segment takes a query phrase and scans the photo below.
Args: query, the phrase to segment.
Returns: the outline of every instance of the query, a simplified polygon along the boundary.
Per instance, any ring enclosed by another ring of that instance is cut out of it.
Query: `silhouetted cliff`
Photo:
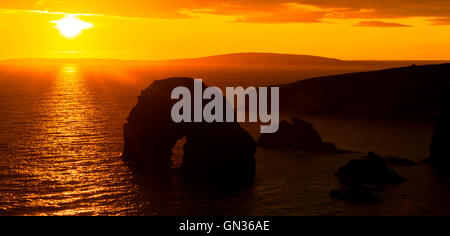
[[[280,106],[282,112],[291,112],[303,114],[329,115],[360,116],[378,118],[405,118],[409,119],[438,118],[442,97],[444,93],[443,81],[450,77],[450,64],[442,64],[440,65],[414,66],[377,71],[347,74],[310,79],[280,86]]]

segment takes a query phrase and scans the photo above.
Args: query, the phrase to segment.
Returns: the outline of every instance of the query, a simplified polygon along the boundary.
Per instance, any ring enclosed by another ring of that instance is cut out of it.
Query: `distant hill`
[[[194,58],[167,60],[127,60],[105,59],[38,59],[15,59],[0,61],[1,64],[34,63],[32,64],[45,63],[69,63],[92,64],[122,64],[127,65],[131,64],[140,65],[158,65],[162,64],[189,65],[290,65],[292,66],[297,65],[301,66],[306,65],[335,65],[358,66],[362,65],[381,66],[391,67],[400,66],[404,66],[414,64],[418,65],[447,63],[450,61],[429,61],[425,60],[403,61],[393,60],[395,61],[379,61],[361,60],[353,61],[306,55],[281,54],[271,53],[235,53],[233,54],[228,54]]]
[[[412,61],[404,60],[383,61],[369,60],[343,60],[330,58],[306,55],[283,54],[271,53],[235,53],[233,54],[228,54],[204,57],[197,58],[156,61],[154,62],[177,64],[206,64],[229,65],[356,65],[367,65],[380,66],[384,65],[389,66],[403,66],[415,64],[421,65],[428,64],[435,64],[446,63],[450,61],[438,61],[416,60],[410,60]]]
[[[280,108],[282,112],[319,115],[330,115],[379,118],[433,119],[437,117],[444,98],[445,89],[449,87],[450,73],[450,64],[441,64],[437,65],[413,66],[376,71],[346,74],[304,80],[280,86]]]
[[[228,54],[204,57],[197,58],[183,59],[170,60],[162,61],[163,62],[181,64],[218,64],[225,65],[223,64],[232,65],[310,65],[321,65],[340,64],[346,62],[337,59],[314,56],[304,55],[278,54],[272,53],[237,53],[233,54]]]

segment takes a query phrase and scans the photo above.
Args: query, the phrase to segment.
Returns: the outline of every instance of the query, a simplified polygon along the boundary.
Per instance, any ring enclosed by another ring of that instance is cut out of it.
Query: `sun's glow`
[[[56,24],[55,28],[59,29],[59,30],[61,34],[62,35],[67,38],[73,38],[77,36],[84,30],[93,27],[93,23],[85,22],[79,19],[76,16],[72,15],[67,15],[62,19],[55,21],[51,21],[51,22]]]

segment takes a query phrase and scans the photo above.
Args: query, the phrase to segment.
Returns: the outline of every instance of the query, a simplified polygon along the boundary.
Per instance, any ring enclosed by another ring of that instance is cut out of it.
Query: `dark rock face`
[[[388,156],[385,158],[388,164],[394,166],[414,166],[419,164],[415,162],[410,160],[398,157],[392,156]]]
[[[450,161],[450,106],[449,102],[450,96],[449,94],[447,94],[447,101],[444,102],[440,117],[435,127],[430,147],[430,156],[429,161],[433,163],[444,162],[448,165]],[[450,94],[450,89],[447,89],[448,93]]]
[[[255,172],[255,163],[254,154],[256,150],[256,145],[252,137],[237,123],[208,123],[204,122],[196,123],[174,123],[171,118],[171,108],[178,100],[171,100],[171,93],[174,88],[180,86],[188,88],[191,92],[192,98],[194,93],[194,80],[189,78],[170,78],[164,80],[156,81],[149,87],[142,92],[137,105],[132,110],[126,124],[124,126],[124,136],[125,144],[123,154],[123,158],[139,167],[151,171],[164,171],[170,168],[172,149],[179,139],[186,137],[186,142],[184,146],[184,153],[182,166],[180,167],[182,175],[186,180],[221,182],[244,182],[252,180]],[[203,83],[203,89],[207,88]]]
[[[269,134],[265,133],[261,135],[258,141],[258,145],[263,147],[270,148],[275,148],[284,149],[288,148],[297,149],[302,149],[310,151],[323,152],[337,152],[338,150],[334,144],[328,143],[324,143],[321,137],[317,131],[313,128],[312,124],[308,122],[298,118],[292,118],[293,123],[290,123],[284,120],[280,122],[278,132]]]
[[[387,167],[387,163],[385,159],[371,152],[370,152],[365,160],[352,160],[345,165],[339,169],[336,175],[341,183],[346,186],[350,188],[354,187],[358,187],[365,184],[373,185],[374,184],[398,184],[404,182],[404,179],[398,175],[395,171]]]
[[[341,184],[342,184],[348,189],[340,190],[334,190],[330,193],[332,197],[347,201],[368,202],[374,202],[378,200],[369,186],[377,184],[398,184],[406,181],[393,170],[388,167],[385,159],[371,152],[370,152],[365,160],[352,160],[338,170],[336,174]]]
[[[441,64],[396,68],[377,71],[351,73],[303,80],[290,84],[280,85],[280,113],[291,113],[317,115],[327,115],[353,117],[378,118],[429,119],[434,119],[439,116],[443,79],[450,78],[450,64]]]

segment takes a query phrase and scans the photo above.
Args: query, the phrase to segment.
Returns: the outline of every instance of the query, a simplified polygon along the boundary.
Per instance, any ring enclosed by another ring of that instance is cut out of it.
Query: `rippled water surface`
[[[0,69],[0,215],[202,215],[206,214],[245,215],[306,215],[449,214],[449,198],[448,180],[443,180],[427,165],[396,169],[407,179],[406,183],[392,187],[381,193],[386,200],[376,205],[354,205],[331,199],[328,192],[339,186],[333,174],[345,162],[362,154],[316,155],[289,150],[279,151],[257,149],[257,175],[254,185],[238,190],[217,190],[195,188],[184,185],[175,175],[162,179],[137,174],[120,160],[122,145],[122,126],[130,110],[136,103],[139,92],[151,83],[151,78],[119,78],[108,73],[93,73],[73,64],[41,68],[25,69]],[[314,123],[326,140],[334,142],[343,148],[363,152],[372,150],[385,154],[393,154],[417,160],[427,155],[428,140],[431,136],[432,124],[388,123],[384,122],[307,118]],[[174,166],[179,166],[182,146],[178,145],[175,149]],[[256,127],[247,128],[254,133]],[[374,135],[375,130],[382,131]]]

